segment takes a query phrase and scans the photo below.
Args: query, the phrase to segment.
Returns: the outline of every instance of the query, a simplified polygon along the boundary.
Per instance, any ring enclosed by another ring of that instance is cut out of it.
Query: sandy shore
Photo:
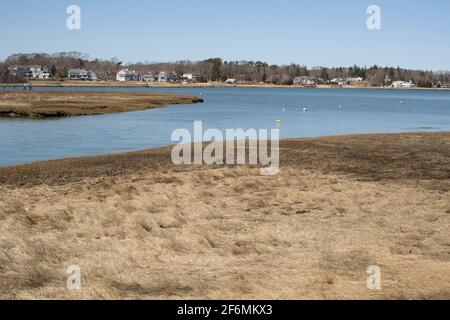
[[[39,118],[92,115],[133,111],[163,107],[172,104],[187,104],[200,102],[204,101],[199,98],[185,95],[142,92],[117,92],[95,91],[28,91],[0,90],[0,116],[7,117],[16,117]]]
[[[245,166],[175,166],[171,164],[169,148],[98,157],[61,160],[0,169],[0,298],[11,299],[37,298],[94,299],[123,298],[158,299],[233,299],[450,299],[450,133],[418,134],[370,135],[290,140],[281,143],[281,172],[273,177],[260,177],[258,168]],[[66,290],[67,268],[71,265],[81,266],[82,290],[70,291]],[[382,290],[368,291],[366,269],[371,265],[378,265],[382,272]]]

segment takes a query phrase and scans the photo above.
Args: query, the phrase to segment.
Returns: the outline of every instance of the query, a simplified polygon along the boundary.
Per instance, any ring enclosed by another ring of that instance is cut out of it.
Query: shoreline
[[[75,116],[98,115],[143,110],[163,107],[175,104],[190,104],[203,102],[203,99],[197,97],[179,94],[157,93],[139,93],[104,91],[93,91],[85,92],[73,90],[56,91],[46,90],[25,91],[17,90],[0,90],[0,117],[7,118],[22,118],[39,119],[63,117]]]
[[[413,165],[414,161],[407,159],[407,150],[402,150],[401,157],[395,156],[394,154],[384,155],[385,150],[378,150],[382,144],[399,152],[399,148],[406,147],[405,142],[415,147],[419,146],[425,150],[446,154],[450,158],[450,131],[441,132],[417,132],[362,134],[340,135],[306,138],[293,138],[280,140],[280,166],[287,162],[290,166],[293,162],[298,166],[306,165],[306,167],[312,166],[316,169],[320,167],[329,169],[333,167],[352,173],[355,168],[346,168],[344,164],[334,164],[330,166],[326,164],[302,164],[298,163],[301,159],[292,158],[296,153],[306,151],[294,146],[302,146],[307,149],[316,148],[328,154],[330,150],[326,145],[334,146],[335,150],[343,153],[336,153],[332,157],[343,157],[348,161],[353,162],[351,158],[356,154],[371,163],[374,150],[378,156],[395,161],[395,165],[409,164]],[[171,152],[175,145],[167,145],[161,147],[107,154],[88,156],[76,156],[64,158],[45,160],[22,164],[18,164],[0,168],[0,185],[13,180],[13,176],[7,177],[11,173],[16,173],[22,170],[26,171],[33,170],[45,171],[45,176],[50,177],[53,170],[59,167],[69,174],[72,169],[79,169],[83,171],[91,165],[97,166],[108,165],[110,170],[115,171],[117,165],[122,169],[136,169],[133,163],[135,159],[146,162],[154,163],[152,157],[162,157],[166,163],[159,162],[157,166],[144,166],[143,170],[154,171],[162,167],[166,170],[169,168],[173,169],[186,168],[190,169],[247,167],[247,166],[256,168],[260,165],[208,165],[204,164],[198,165],[172,165]],[[426,168],[424,163],[419,163],[410,170],[421,169],[420,176],[433,176],[438,172],[431,172],[433,168]],[[408,153],[414,155],[414,159],[424,159],[434,155],[420,154],[420,150],[414,150]],[[450,179],[450,163],[446,163],[445,167],[447,171],[441,173]],[[393,176],[405,176],[405,172],[389,172]],[[367,167],[366,171],[375,172],[383,168],[371,168]],[[310,161],[317,161],[322,156],[314,151],[313,156],[318,158]],[[434,163],[435,166],[441,166],[443,160],[441,156],[438,163]],[[211,142],[203,142],[204,149]],[[68,163],[77,164],[80,168],[74,167]],[[426,141],[430,142],[431,146],[423,145]],[[390,168],[392,164],[386,164],[386,169]],[[353,160],[357,163],[361,158]],[[369,147],[369,142],[375,145]],[[354,147],[358,150],[353,150],[349,147]],[[441,144],[436,143],[441,140]],[[82,176],[87,172],[83,172]]]
[[[409,88],[373,87],[369,86],[345,86],[341,87],[328,85],[319,85],[314,87],[299,85],[285,85],[263,84],[238,84],[234,86],[227,85],[223,83],[193,83],[184,85],[179,83],[172,84],[168,83],[161,84],[157,83],[133,82],[128,82],[124,83],[115,81],[99,81],[95,82],[85,81],[33,81],[33,82],[13,84],[0,84],[0,87],[6,88],[13,87],[18,88],[15,90],[20,90],[25,85],[29,87],[30,83],[33,88],[159,88],[163,89],[170,88],[279,88],[302,89],[357,89],[380,90],[405,91],[423,90],[430,91],[450,91],[450,88],[423,88],[421,87]]]
[[[48,159],[8,165],[4,166],[0,166],[0,171],[6,169],[17,169],[24,166],[44,165],[48,163],[55,163],[67,161],[87,161],[90,159],[100,159],[108,157],[110,158],[126,156],[131,156],[135,154],[148,153],[164,151],[166,152],[176,146],[175,144],[170,144],[161,146],[127,151],[119,152],[114,152],[102,154],[82,156],[77,156],[77,155],[59,158]],[[289,138],[280,140],[280,143],[287,143],[291,141],[311,141],[328,140],[364,137],[370,137],[375,138],[378,136],[383,137],[388,136],[417,135],[450,135],[450,131],[433,131],[429,132],[419,131],[411,131],[407,132],[387,133],[371,133],[353,134],[331,135],[316,137],[305,137]],[[204,142],[204,146],[209,144],[212,142]]]
[[[281,299],[449,299],[450,285],[448,238],[450,227],[450,133],[411,133],[407,134],[358,135],[307,139],[282,140],[280,144],[280,174],[270,177],[261,177],[259,168],[251,166],[174,166],[170,160],[171,147],[95,157],[57,160],[0,169],[0,231],[2,235],[0,257],[2,264],[0,298],[5,299]],[[83,279],[81,291],[67,291],[67,266],[79,265]],[[381,267],[383,290],[367,290],[367,267],[373,265]]]

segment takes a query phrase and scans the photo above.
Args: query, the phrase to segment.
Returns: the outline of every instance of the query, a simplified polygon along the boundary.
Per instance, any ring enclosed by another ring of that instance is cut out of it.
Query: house
[[[158,82],[165,83],[167,82],[167,73],[163,71],[161,71],[160,73],[159,71],[158,78]]]
[[[315,78],[314,77],[304,76],[301,76],[294,78],[293,83],[295,85],[314,86],[316,86],[317,82]]]
[[[391,86],[393,88],[412,88],[416,87],[416,83],[415,85],[411,80],[410,82],[400,81],[394,81]]]
[[[197,81],[197,77],[191,73],[184,73],[182,77],[182,81],[183,80],[187,82],[195,82]]]
[[[15,66],[9,67],[10,72],[15,76],[17,76],[22,78],[37,79],[46,80],[51,78],[51,74],[48,68],[40,66],[35,65],[33,66]]]
[[[142,81],[149,82],[155,82],[156,78],[154,73],[149,73],[142,76]]]
[[[137,81],[139,78],[138,74],[134,71],[131,71],[127,69],[123,69],[117,73],[116,76],[116,80],[121,82],[132,81]]]
[[[449,83],[445,83],[445,82],[440,81],[433,85],[434,88],[450,88],[450,84]]]
[[[361,77],[350,77],[346,79],[347,83],[349,83],[362,82],[363,80],[363,78]]]
[[[51,78],[51,74],[48,68],[40,66],[31,66],[30,68],[32,76],[30,76],[34,79],[36,79],[47,80]]]
[[[173,72],[172,72],[168,75],[167,80],[169,82],[177,82],[179,79],[178,75],[175,71]]]
[[[97,77],[95,73],[91,71],[88,71],[84,69],[69,69],[68,74],[68,78],[72,80],[89,80],[93,81],[97,80]]]
[[[30,67],[26,66],[12,66],[8,68],[11,74],[22,78],[30,78],[32,74]]]
[[[333,78],[335,79],[331,79],[330,83],[336,84],[340,86],[344,86],[347,82],[346,83],[346,79],[340,78]]]
[[[238,79],[228,79],[224,82],[228,85],[233,86],[237,86],[238,81],[236,80]]]

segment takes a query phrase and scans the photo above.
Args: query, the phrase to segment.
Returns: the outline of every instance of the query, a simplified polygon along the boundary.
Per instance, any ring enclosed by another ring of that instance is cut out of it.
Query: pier
[[[2,90],[32,90],[32,85],[30,84],[13,84],[11,85],[5,84],[2,85]]]

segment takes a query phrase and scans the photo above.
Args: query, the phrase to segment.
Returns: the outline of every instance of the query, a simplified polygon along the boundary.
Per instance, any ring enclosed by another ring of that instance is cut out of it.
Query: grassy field
[[[92,115],[132,111],[163,107],[172,104],[186,104],[202,102],[200,98],[185,95],[141,92],[68,91],[22,91],[6,90],[0,92],[0,116],[7,117],[17,117],[40,118]]]
[[[60,160],[0,169],[0,297],[7,299],[41,298],[88,299],[132,298],[149,299],[183,298],[234,299],[450,299],[450,133],[391,135],[364,135],[283,141],[280,145],[281,167],[278,176],[260,177],[258,168],[247,166],[172,166],[169,148],[97,157]],[[67,267],[71,265],[81,266],[82,290],[66,290]],[[368,291],[366,269],[371,265],[378,265],[382,272],[382,290]]]

